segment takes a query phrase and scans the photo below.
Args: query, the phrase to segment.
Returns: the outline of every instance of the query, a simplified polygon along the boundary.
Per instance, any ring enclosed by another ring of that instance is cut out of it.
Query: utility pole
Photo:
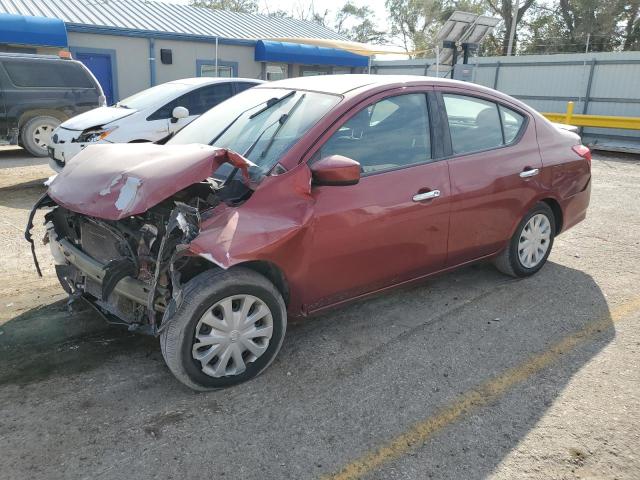
[[[585,53],[588,53],[589,51],[590,36],[590,32],[589,34],[588,32],[586,42]]]
[[[519,0],[516,0],[515,7],[512,18],[512,22],[509,35],[509,41],[507,51],[507,56],[512,56],[512,50],[515,37],[516,26],[519,8]]]

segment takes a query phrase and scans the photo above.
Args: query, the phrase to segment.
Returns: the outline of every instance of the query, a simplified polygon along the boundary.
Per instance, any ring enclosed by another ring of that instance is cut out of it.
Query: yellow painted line
[[[381,447],[353,461],[334,474],[324,477],[327,480],[350,480],[359,478],[366,474],[420,446],[438,432],[463,416],[501,397],[512,387],[524,381],[558,360],[564,354],[585,343],[602,331],[606,330],[614,323],[639,310],[640,310],[640,295],[631,300],[612,309],[609,317],[599,319],[579,331],[564,338],[542,353],[537,354],[518,366],[507,370],[498,376],[465,393],[448,406],[442,409],[434,415],[419,422]]]

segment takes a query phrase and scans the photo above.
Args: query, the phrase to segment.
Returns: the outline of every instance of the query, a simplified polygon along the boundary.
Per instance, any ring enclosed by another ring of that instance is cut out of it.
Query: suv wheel
[[[550,253],[553,245],[555,229],[555,217],[550,207],[545,202],[539,202],[527,213],[518,226],[506,249],[496,258],[494,262],[498,270],[508,275],[516,277],[524,277],[532,275],[542,268]]]
[[[286,332],[286,308],[282,297],[273,284],[263,276],[249,269],[238,267],[230,270],[209,270],[198,275],[184,285],[182,303],[161,334],[160,341],[163,356],[168,367],[178,380],[192,389],[203,391],[223,388],[241,383],[258,375],[271,364],[281,347]]]
[[[48,155],[47,148],[49,144],[53,130],[61,124],[60,120],[54,117],[48,116],[39,116],[31,119],[21,128],[21,145],[31,154],[38,157],[44,157]]]

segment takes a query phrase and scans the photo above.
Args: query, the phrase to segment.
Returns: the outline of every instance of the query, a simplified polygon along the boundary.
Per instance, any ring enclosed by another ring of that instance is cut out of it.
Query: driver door
[[[378,98],[353,113],[312,156],[314,160],[338,153],[361,163],[360,183],[352,186],[314,186],[311,191],[315,201],[313,243],[310,254],[309,275],[314,280],[305,293],[306,309],[311,311],[416,278],[443,268],[446,260],[449,216],[449,177],[447,161],[437,161],[432,157],[430,125],[427,103],[427,91]]]

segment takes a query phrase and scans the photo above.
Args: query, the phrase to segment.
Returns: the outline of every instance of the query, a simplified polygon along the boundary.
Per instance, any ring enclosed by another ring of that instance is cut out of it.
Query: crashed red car
[[[544,265],[556,236],[585,218],[590,196],[590,153],[576,134],[558,128],[526,105],[504,94],[472,84],[431,78],[350,75],[290,79],[254,87],[213,108],[180,132],[166,144],[91,145],[73,159],[53,181],[32,212],[26,234],[28,240],[35,210],[46,207],[47,235],[60,281],[72,300],[84,298],[109,320],[123,323],[131,329],[159,336],[165,361],[176,377],[191,388],[205,390],[233,385],[256,376],[272,362],[283,342],[288,316],[303,317],[342,303],[484,259],[492,259],[500,270],[518,278],[532,275]]]

